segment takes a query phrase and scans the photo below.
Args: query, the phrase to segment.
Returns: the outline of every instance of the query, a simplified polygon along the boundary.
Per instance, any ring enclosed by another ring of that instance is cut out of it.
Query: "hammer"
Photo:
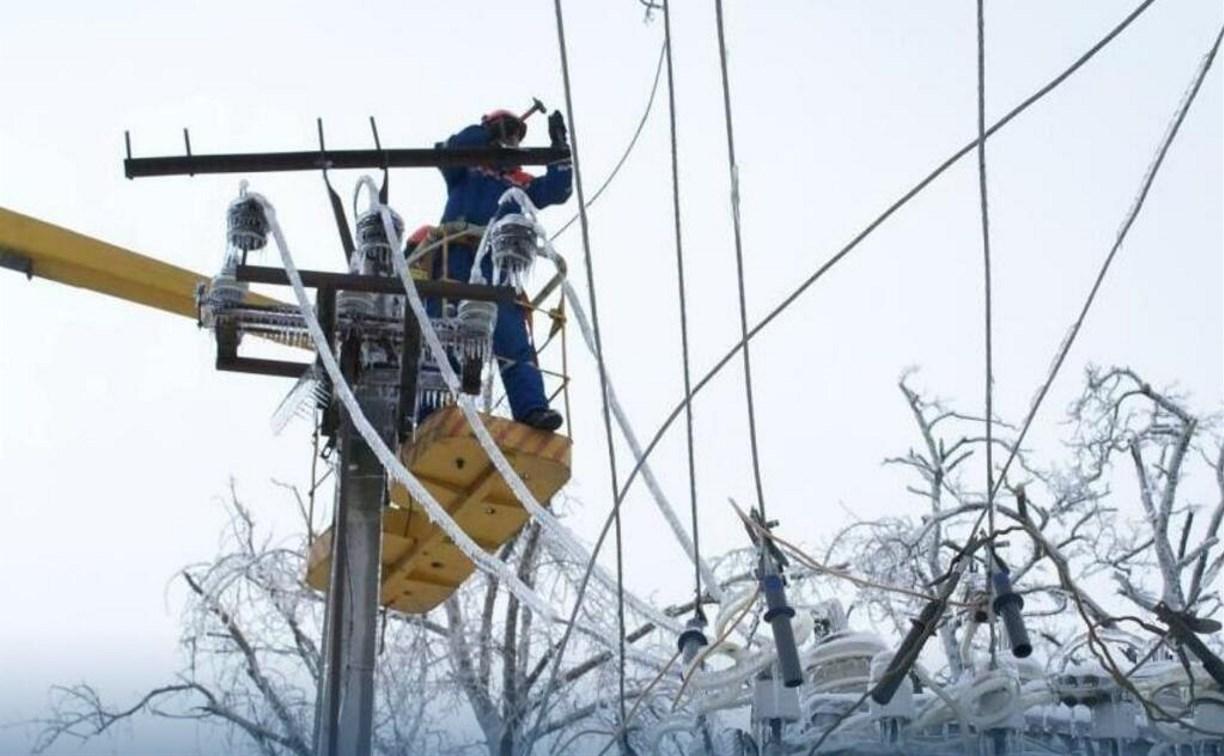
[[[532,115],[537,112],[541,112],[542,113],[546,111],[544,104],[537,98],[532,98],[533,102],[532,106],[519,117],[520,121],[524,122]]]

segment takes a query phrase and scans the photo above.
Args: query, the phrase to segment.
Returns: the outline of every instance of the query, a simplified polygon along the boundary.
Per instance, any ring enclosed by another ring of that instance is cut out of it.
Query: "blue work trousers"
[[[515,303],[499,303],[497,319],[493,335],[493,351],[500,365],[500,373],[514,420],[521,420],[534,411],[548,407],[542,377],[538,368],[535,352],[528,336],[523,306]],[[470,246],[451,246],[447,256],[448,278],[466,283],[470,277],[475,251]],[[431,316],[437,317],[441,311],[441,302],[434,297],[425,302]],[[439,249],[435,254],[433,277],[439,279],[442,266],[442,255]],[[486,280],[491,280],[491,261],[487,256],[482,265]]]

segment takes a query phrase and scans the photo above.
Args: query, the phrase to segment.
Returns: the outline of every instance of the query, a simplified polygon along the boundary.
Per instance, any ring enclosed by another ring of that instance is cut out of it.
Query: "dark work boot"
[[[543,407],[529,412],[520,422],[537,429],[553,432],[557,430],[563,423],[563,418],[560,413],[547,407]]]

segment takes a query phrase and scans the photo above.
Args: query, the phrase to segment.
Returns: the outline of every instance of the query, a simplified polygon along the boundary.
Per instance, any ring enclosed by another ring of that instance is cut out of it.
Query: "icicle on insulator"
[[[495,327],[497,316],[497,304],[493,302],[470,300],[464,300],[458,306],[458,317],[459,337],[463,346],[463,356],[470,358],[484,359]]]
[[[356,316],[373,317],[377,309],[376,295],[368,292],[348,291],[341,291],[337,296],[337,313],[352,317]]]
[[[354,258],[351,262],[353,272],[366,274],[389,275],[392,271],[391,262],[392,242],[388,239],[381,212],[377,209],[370,209],[357,219]],[[397,237],[402,237],[404,225],[402,219],[394,211],[390,211],[393,227]]]
[[[525,274],[530,270],[537,253],[538,241],[534,225],[530,220],[519,214],[509,214],[498,220],[490,232],[490,238],[495,279],[504,279],[505,283],[521,290]]]
[[[266,246],[269,227],[263,207],[255,198],[246,196],[245,184],[238,197],[229,206],[227,212],[227,240],[229,244],[244,252],[261,249]]]

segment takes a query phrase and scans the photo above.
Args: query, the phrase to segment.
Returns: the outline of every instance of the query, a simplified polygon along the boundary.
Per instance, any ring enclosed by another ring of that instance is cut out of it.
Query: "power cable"
[[[560,667],[598,556],[614,521],[620,500],[608,515],[592,550],[579,583],[574,605],[557,649],[535,722],[527,741],[529,750],[543,721],[543,714],[548,700],[555,687]],[[579,206],[587,210],[609,186],[627,160],[638,140],[650,115],[662,74],[666,50],[666,40],[661,48],[655,74],[647,104],[633,136],[616,164],[589,201]],[[549,238],[555,240],[576,221],[581,217],[581,210]]]
[[[1223,26],[1212,47],[1204,57],[1196,76],[1183,98],[1144,177],[1139,190],[1117,234],[1116,238],[1097,275],[1079,314],[1061,345],[1051,366],[1049,374],[1036,395],[1019,433],[1001,470],[992,492],[996,492],[1005,479],[1007,471],[1014,460],[1039,408],[1048,392],[1082,326],[1088,312],[1115,257],[1144,204],[1150,189],[1167,153],[1183,122],[1217,54],[1224,31]]]
[[[678,147],[677,126],[670,18],[670,3],[664,3],[663,12],[665,39],[664,47],[667,66],[673,210],[677,271],[684,388],[686,397],[691,394],[691,380],[689,348],[686,292],[682,237],[678,159]],[[685,414],[691,521],[694,555],[694,607],[697,615],[701,616],[701,600],[702,594],[701,579],[699,529],[697,511],[697,500],[692,407],[686,403]]]
[[[708,384],[750,339],[754,337],[783,309],[788,306],[807,288],[843,258],[885,221],[977,145],[976,139],[950,156],[887,208],[833,257],[820,268],[763,321],[751,330],[747,337],[725,354],[693,387],[692,391],[671,411],[642,452],[619,492],[596,541],[579,587],[577,600],[563,635],[544,696],[545,703],[555,684],[560,662],[597,557],[622,503],[636,477],[672,423],[687,407],[697,393]],[[991,136],[1032,105],[1058,87],[1126,29],[1156,1],[1144,0],[1136,8],[1069,66],[1010,111],[986,130],[986,137]],[[538,730],[543,721],[541,714],[537,719],[533,732]]]
[[[728,351],[693,387],[693,391],[673,409],[648,443],[637,463],[631,470],[618,496],[618,504],[623,499],[642,467],[677,417],[692,400],[730,361],[742,348],[829,270],[844,258],[891,216],[974,148],[979,141],[975,139],[954,153],[893,203],[838,252],[819,268],[760,322],[749,331],[746,337]],[[1156,1],[1144,0],[1130,14],[1067,68],[993,124],[985,133],[986,137],[992,136],[1017,116],[1060,85],[1114,39]]]
[[[593,194],[585,206],[588,210],[605,191],[616,176],[634,149],[652,110],[653,104],[662,75],[666,45],[666,40],[661,47],[653,81],[645,108],[631,139],[612,170]],[[550,237],[550,241],[554,241],[579,220],[579,213],[576,213]]]
[[[617,475],[615,450],[607,391],[607,381],[598,316],[597,299],[583,186],[581,177],[576,123],[574,115],[563,14],[561,0],[554,0],[554,6],[574,173],[574,178],[578,201],[582,242],[591,309],[591,316],[596,345],[596,357],[600,379],[601,403],[610,470],[610,482],[614,502],[617,492]],[[620,722],[622,727],[626,720],[625,693],[625,627],[623,569],[623,546],[619,508],[614,506],[616,528],[617,566],[617,605],[619,637],[618,660],[618,695]],[[622,745],[628,750],[627,734],[622,734]]]
[[[743,261],[738,170],[735,153],[723,17],[722,0],[715,0],[717,34],[719,51],[731,192],[731,201],[737,273],[737,279],[745,384],[752,466],[757,499],[757,505],[763,520],[766,514],[759,460],[753,394],[747,318]],[[686,388],[685,406],[691,403],[691,392]]]
[[[950,156],[888,207],[834,256],[823,265],[729,351],[693,386],[693,390],[672,410],[645,448],[621,489],[597,539],[579,587],[579,595],[560,645],[545,693],[544,702],[555,685],[559,663],[576,617],[581,599],[589,580],[593,566],[621,504],[638,473],[678,415],[687,408],[693,397],[713,379],[741,348],[815,282],[896,212],[975,147],[983,137],[979,136]],[[1061,85],[1148,10],[1155,0],[1144,0],[1092,46],[1067,67],[985,130],[985,138],[992,136],[1023,112]],[[543,717],[538,717],[534,731],[538,731]],[[1007,465],[999,476],[999,484],[1003,481]]]
[[[985,55],[984,0],[977,0],[977,145],[979,197],[984,266],[985,391],[985,427],[986,447],[985,452],[988,532],[992,538],[996,531],[996,519],[993,474],[993,389],[992,292],[989,220],[987,182],[985,124]],[[991,662],[996,662],[996,625],[992,603],[988,608]],[[993,594],[995,561],[992,550],[986,558],[987,587]]]

